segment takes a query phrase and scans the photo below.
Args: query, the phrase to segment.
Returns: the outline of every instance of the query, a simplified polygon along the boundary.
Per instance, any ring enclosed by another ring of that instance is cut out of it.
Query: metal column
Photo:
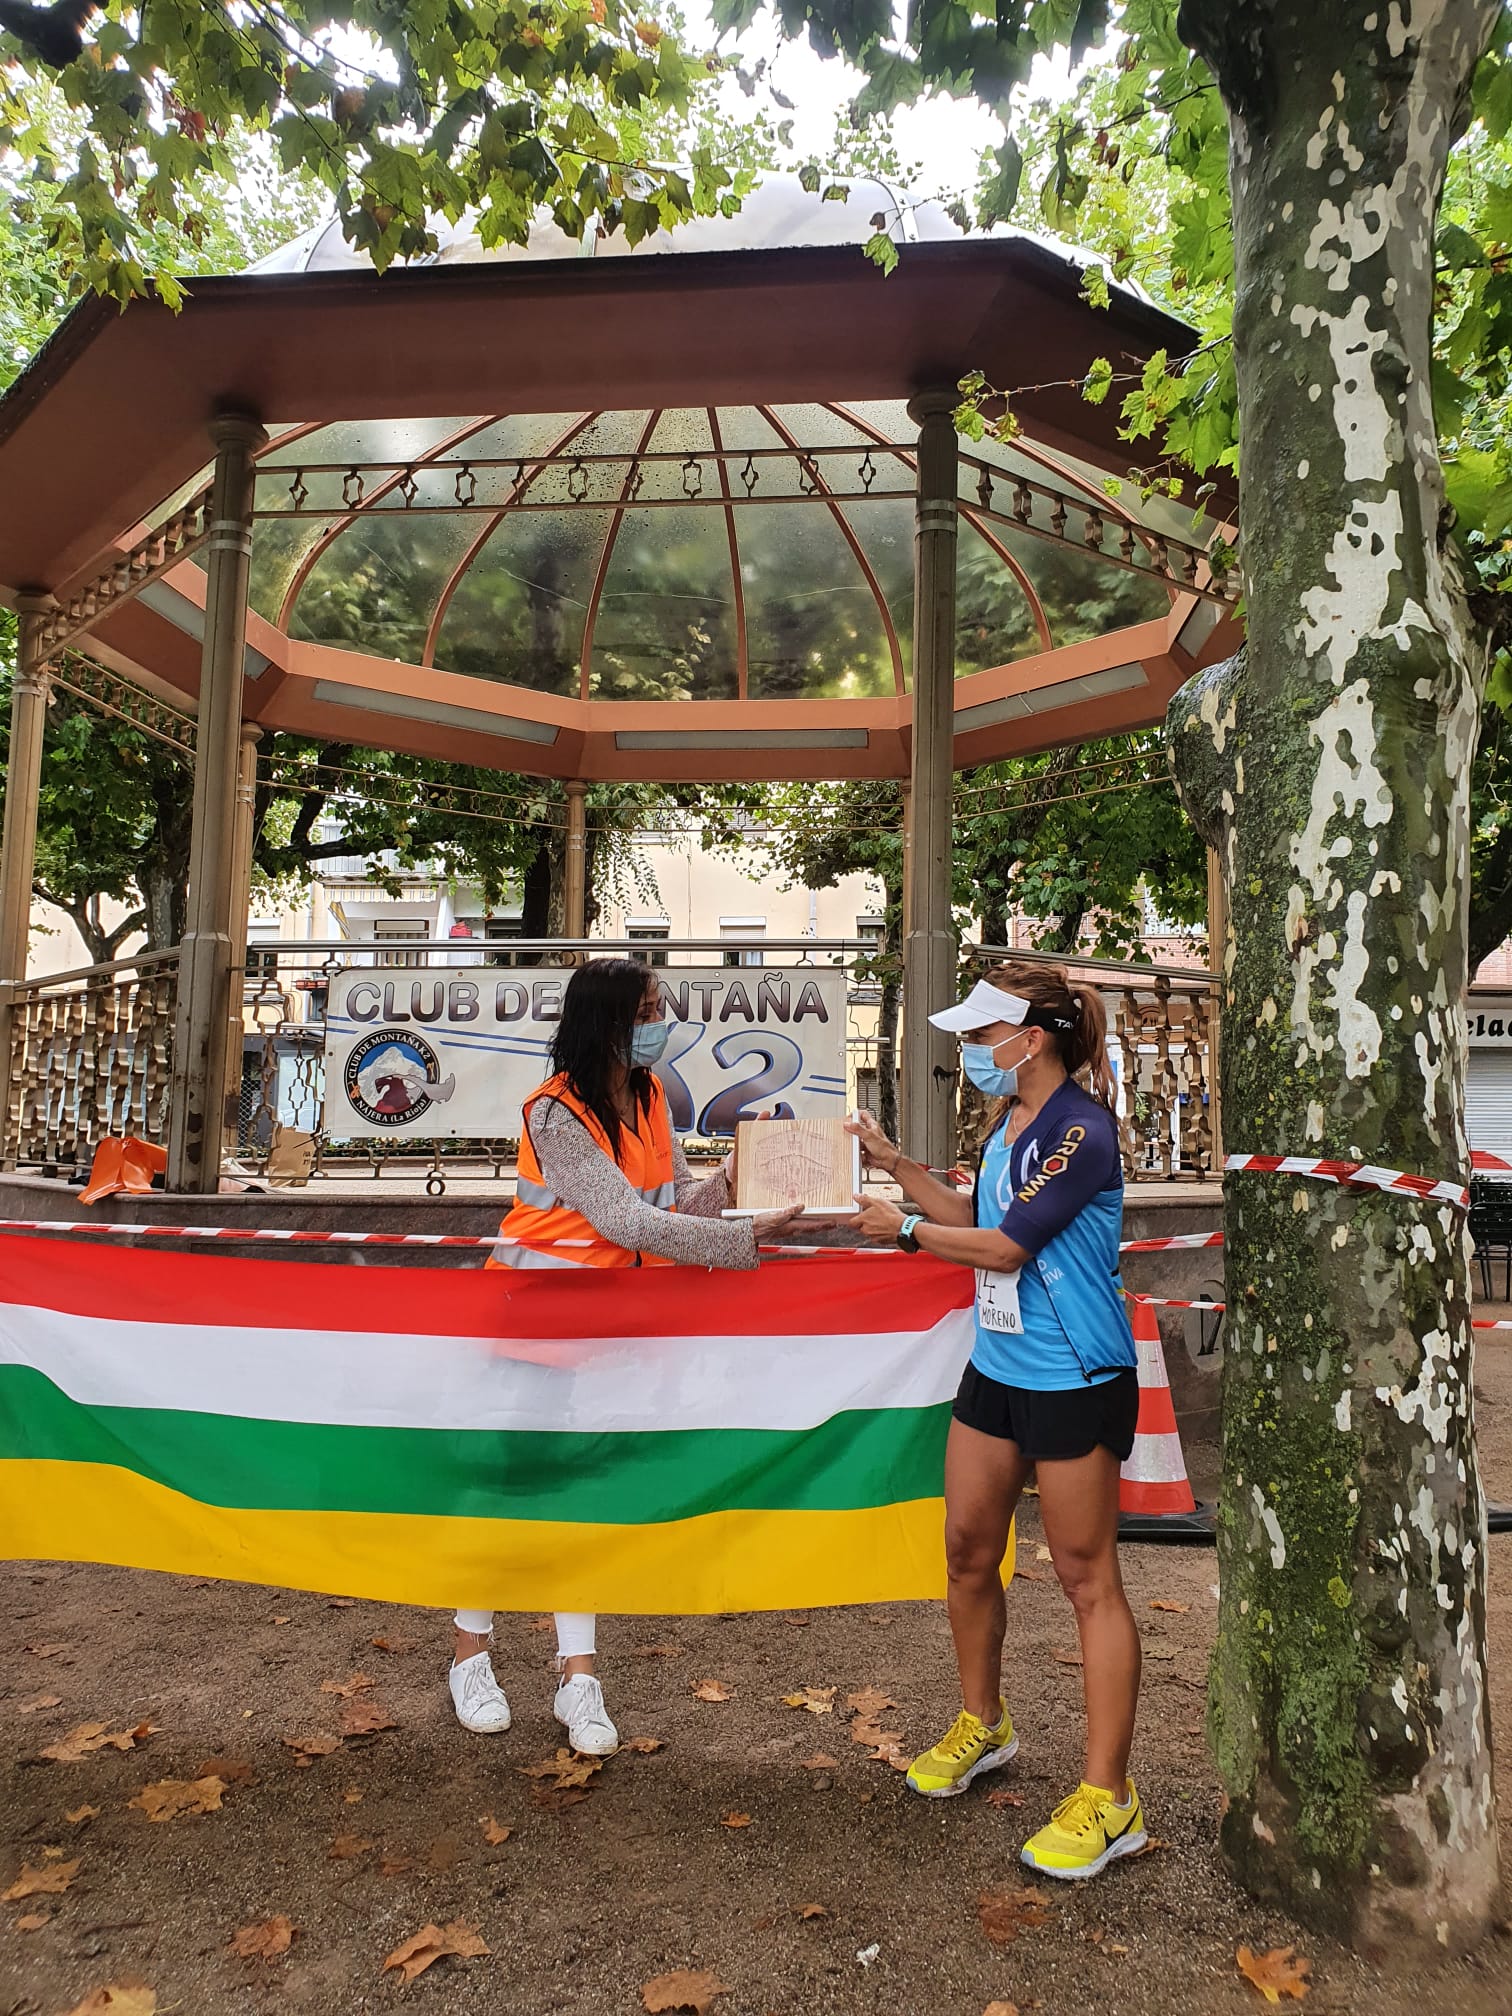
[[[957,948],[952,919],[952,840],[955,593],[958,449],[953,414],[959,399],[952,390],[916,398],[908,410],[919,425],[916,505],[912,760],[905,890],[903,1089],[902,1137],[907,1154],[934,1167],[948,1166],[955,1161],[954,1086],[957,1043],[928,1024],[927,1013],[955,999]]]
[[[1221,854],[1211,847],[1207,851],[1207,899],[1209,966],[1214,979],[1209,1005],[1207,1074],[1212,1147],[1213,1173],[1222,1177],[1224,1161],[1220,1087],[1220,1061],[1223,979],[1229,924],[1227,885]]]
[[[254,724],[244,723],[241,729],[236,795],[236,816],[233,843],[234,880],[229,927],[232,958],[228,995],[229,1000],[225,1083],[224,1150],[234,1155],[238,1146],[249,913],[253,865],[257,771],[257,747],[261,732]]]
[[[251,549],[254,451],[266,437],[259,423],[247,416],[226,414],[210,424],[216,459],[206,566],[208,577],[201,669],[186,927],[181,954],[167,1176],[169,1190],[213,1195],[219,1181],[233,972],[241,960],[232,936],[238,874],[236,839],[248,574]]]
[[[14,988],[26,980],[41,766],[50,684],[39,635],[53,601],[46,594],[23,594],[18,597],[19,632],[17,669],[13,689],[8,760],[4,796],[3,840],[0,844],[0,1167],[14,1166],[16,1144],[11,1135],[10,1116],[14,1031]]]
[[[570,781],[565,786],[568,818],[566,845],[564,888],[564,936],[570,940],[580,940],[586,937],[587,886],[586,812],[586,782]]]

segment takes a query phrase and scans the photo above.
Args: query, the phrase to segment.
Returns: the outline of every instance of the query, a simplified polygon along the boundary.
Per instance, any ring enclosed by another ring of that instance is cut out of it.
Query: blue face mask
[[[637,1024],[633,1027],[630,1057],[632,1066],[644,1068],[654,1066],[664,1056],[670,1036],[670,1026],[664,1019],[654,1022]]]
[[[996,1063],[994,1047],[983,1044],[967,1043],[962,1045],[961,1058],[963,1072],[970,1082],[988,1097],[1012,1098],[1017,1088],[1018,1067],[1003,1068]]]

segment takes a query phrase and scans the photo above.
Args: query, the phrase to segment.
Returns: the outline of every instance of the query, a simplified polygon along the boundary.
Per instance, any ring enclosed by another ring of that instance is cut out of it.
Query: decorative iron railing
[[[4,1157],[8,1162],[71,1171],[90,1162],[96,1143],[106,1135],[134,1134],[156,1143],[166,1143],[172,1089],[179,955],[177,949],[75,970],[20,985],[13,991],[10,1099],[4,1127]]]
[[[676,992],[680,970],[726,968],[754,1001],[763,987],[799,992],[805,973],[842,971],[844,1108],[886,1106],[885,1082],[902,1064],[906,1005],[893,1031],[886,1020],[890,959],[874,940],[646,941],[495,940],[253,943],[246,954],[234,1140],[228,1129],[227,1158],[240,1170],[275,1182],[355,1175],[427,1177],[434,1189],[464,1168],[470,1180],[511,1180],[517,1125],[496,1132],[362,1140],[342,1130],[343,1103],[326,1096],[327,1005],[337,976],[368,973],[380,1001],[388,987],[406,1013],[411,988],[420,988],[421,1023],[434,996],[436,969],[460,967],[474,984],[512,986],[591,957],[626,953],[652,963]],[[69,1172],[87,1165],[103,1135],[131,1133],[165,1145],[172,1095],[178,954],[175,950],[31,981],[15,990],[12,1022],[14,1053],[3,1152],[8,1162]],[[1210,1063],[1216,1006],[1211,980],[1204,970],[1073,959],[1065,964],[1103,991],[1118,1082],[1126,1177],[1131,1183],[1202,1180],[1217,1169]],[[712,1145],[724,1124],[716,1101],[682,1115],[684,1137]],[[965,946],[963,966],[1050,957],[1020,948]],[[982,1117],[967,1106],[961,1115],[964,1150]],[[736,1051],[730,1076],[736,1090],[747,1064]]]

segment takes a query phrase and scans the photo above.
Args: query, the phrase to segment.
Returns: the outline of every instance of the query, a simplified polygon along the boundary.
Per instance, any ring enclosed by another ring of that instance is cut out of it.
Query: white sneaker
[[[618,1732],[607,1713],[601,1686],[597,1678],[590,1675],[576,1675],[564,1681],[556,1692],[553,1711],[556,1719],[566,1730],[571,1748],[584,1755],[606,1757],[615,1753],[619,1745]]]
[[[489,1652],[485,1649],[452,1666],[449,1673],[449,1685],[457,1717],[462,1726],[475,1733],[500,1733],[510,1728],[512,1718],[507,1698],[498,1683],[492,1667]]]

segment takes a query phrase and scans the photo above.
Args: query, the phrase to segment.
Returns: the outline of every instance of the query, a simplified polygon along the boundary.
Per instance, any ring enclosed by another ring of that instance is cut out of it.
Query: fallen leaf
[[[257,1782],[253,1768],[248,1761],[213,1757],[203,1761],[193,1775],[197,1778],[217,1777],[227,1785],[238,1784],[250,1786]]]
[[[869,1686],[846,1696],[846,1706],[852,1710],[859,1719],[874,1722],[886,1711],[897,1707],[898,1703],[879,1689]]]
[[[1241,1974],[1272,2004],[1278,2004],[1283,1996],[1300,2001],[1310,1990],[1310,1960],[1296,1956],[1294,1945],[1255,1954],[1248,1946],[1240,1946],[1236,1953],[1236,1963]]]
[[[87,1755],[104,1748],[112,1748],[122,1752],[132,1750],[137,1742],[153,1732],[153,1725],[144,1721],[131,1730],[110,1732],[105,1722],[80,1724],[56,1743],[43,1749],[41,1755],[49,1760],[63,1762],[77,1762]]]
[[[394,1656],[408,1655],[417,1649],[418,1641],[395,1637],[375,1636],[370,1639],[370,1643],[374,1648]]]
[[[1024,1799],[1007,1788],[999,1787],[986,1794],[986,1803],[996,1809],[1023,1807]]]
[[[537,1617],[526,1627],[529,1632],[544,1632],[552,1630],[555,1624],[555,1617],[550,1614],[544,1614]]]
[[[127,1803],[144,1811],[151,1822],[165,1822],[185,1814],[205,1814],[221,1810],[224,1792],[228,1789],[223,1780],[212,1776],[185,1780],[165,1779],[146,1786]]]
[[[1165,1840],[1157,1837],[1149,1837],[1143,1845],[1125,1858],[1126,1860],[1137,1859],[1168,1849],[1170,1844]]]
[[[1020,1579],[1032,1582],[1042,1583],[1048,1579],[1036,1570],[1016,1565],[1013,1579]]]
[[[518,1773],[537,1780],[551,1779],[551,1789],[558,1790],[584,1787],[602,1768],[603,1759],[578,1755],[568,1748],[559,1748],[553,1758],[528,1767],[516,1767]]]
[[[100,1809],[90,1804],[84,1804],[74,1808],[65,1810],[65,1818],[70,1824],[77,1825],[83,1824],[97,1816]]]
[[[978,1902],[978,1913],[983,1933],[995,1945],[1005,1945],[1013,1942],[1021,1930],[1042,1925],[1050,1919],[1047,1893],[1026,1885],[981,1892]]]
[[[34,1643],[23,1645],[23,1651],[32,1656],[43,1659],[53,1657],[72,1650],[72,1645],[67,1643]]]
[[[337,1860],[351,1859],[376,1845],[373,1839],[362,1837],[354,1833],[344,1832],[333,1839],[328,1852],[328,1859]]]
[[[328,1598],[328,1607],[339,1608],[355,1607],[356,1599],[341,1597]]]
[[[639,1754],[651,1754],[666,1746],[666,1739],[645,1735],[638,1735],[625,1740],[621,1745],[622,1750]]]
[[[352,1674],[346,1681],[326,1680],[321,1683],[319,1690],[323,1693],[348,1699],[377,1685],[376,1681],[360,1671]]]
[[[63,1859],[64,1852],[62,1848],[57,1846],[43,1846],[42,1853],[45,1861],[57,1861]]]
[[[20,1932],[30,1932],[40,1929],[51,1921],[52,1914],[47,1912],[34,1912],[22,1916],[15,1921],[14,1929]]]
[[[1080,1667],[1084,1663],[1080,1652],[1068,1652],[1059,1648],[1053,1648],[1052,1656],[1056,1662],[1066,1665]]]
[[[340,1714],[339,1721],[343,1736],[351,1737],[368,1735],[399,1726],[394,1718],[376,1701],[358,1699],[347,1702]]]
[[[120,1983],[98,1988],[68,2012],[66,2016],[156,2016],[157,2000],[155,1991],[141,1983]]]
[[[487,1956],[491,1950],[478,1934],[476,1927],[458,1919],[444,1927],[428,1924],[391,1953],[384,1961],[381,1971],[400,1970],[403,1985],[408,1986],[438,1959],[448,1956],[467,1958]]]
[[[867,1753],[868,1761],[883,1761],[896,1771],[907,1772],[913,1761],[913,1753],[902,1744],[901,1736],[896,1732],[883,1732],[880,1742]]]
[[[729,1701],[735,1692],[720,1681],[712,1679],[705,1679],[692,1685],[692,1692],[695,1698],[702,1701],[720,1703]]]
[[[500,1845],[510,1839],[513,1831],[509,1826],[499,1823],[492,1814],[481,1816],[479,1822],[486,1843],[491,1846]]]
[[[388,1853],[380,1859],[380,1874],[386,1877],[393,1877],[409,1872],[414,1866],[413,1858],[402,1854]]]
[[[798,1908],[798,1916],[805,1921],[829,1915],[826,1907],[816,1903],[807,1903]]]
[[[837,1760],[825,1753],[819,1752],[798,1761],[801,1767],[810,1770],[829,1770],[838,1768]]]
[[[24,1863],[20,1875],[7,1890],[0,1894],[0,1900],[9,1902],[18,1901],[36,1895],[63,1893],[69,1888],[80,1866],[79,1859],[69,1861],[54,1861],[38,1869]]]
[[[17,1711],[21,1714],[26,1715],[61,1705],[62,1697],[44,1693],[32,1697],[19,1703]]]
[[[1147,1642],[1142,1646],[1143,1658],[1161,1661],[1174,1661],[1178,1655],[1178,1648],[1166,1648],[1152,1645]]]
[[[1009,2001],[996,2000],[987,2006],[983,2012],[983,2016],[1020,2016],[1017,2006]]]
[[[1043,1544],[1036,1544],[1036,1560],[1040,1562],[1051,1562],[1053,1558],[1049,1547]]]
[[[678,1970],[655,1977],[644,1984],[641,1992],[643,2008],[653,2016],[660,2016],[660,2012],[691,2011],[697,2016],[705,2016],[715,2000],[732,1992],[714,1973]]]
[[[864,1948],[858,1950],[855,1957],[858,1963],[864,1968],[869,1968],[877,1959],[880,1955],[881,1949],[880,1942],[874,1942]]]
[[[833,1715],[835,1711],[835,1696],[837,1689],[830,1687],[803,1687],[795,1694],[784,1694],[782,1698],[785,1706],[789,1708],[806,1708],[811,1715]]]
[[[770,1931],[776,1924],[775,1916],[767,1914],[751,1922],[751,1930],[758,1932]]]
[[[1152,1611],[1179,1614],[1188,1614],[1191,1608],[1191,1604],[1170,1600],[1158,1599],[1151,1602],[1149,1606]]]
[[[308,1766],[315,1758],[327,1756],[342,1746],[342,1736],[318,1735],[304,1738],[282,1738],[283,1744],[294,1752],[297,1765]]]
[[[590,1795],[590,1788],[577,1786],[560,1789],[535,1784],[530,1788],[529,1797],[533,1808],[544,1811],[557,1811],[586,1801]]]
[[[751,1817],[748,1813],[737,1811],[731,1811],[721,1817],[720,1824],[724,1827],[730,1829],[742,1829],[751,1826]]]
[[[1128,1954],[1131,1949],[1126,1945],[1110,1942],[1103,1948],[1108,1954],[1122,1956]]]
[[[795,1615],[785,1615],[780,1621],[791,1628],[807,1628],[811,1620],[807,1616]]]
[[[235,1957],[270,1962],[284,1954],[292,1944],[295,1928],[287,1916],[277,1915],[243,1928],[237,1932],[229,1943],[228,1952]]]
[[[365,1795],[363,1789],[355,1786],[348,1786],[343,1793],[344,1803],[349,1804],[361,1803]]]
[[[285,1615],[274,1615],[271,1621],[276,1626],[285,1626],[289,1624],[291,1620],[289,1616]]]
[[[683,1648],[675,1642],[660,1642],[638,1645],[632,1648],[632,1656],[640,1658],[669,1658],[683,1656]]]

